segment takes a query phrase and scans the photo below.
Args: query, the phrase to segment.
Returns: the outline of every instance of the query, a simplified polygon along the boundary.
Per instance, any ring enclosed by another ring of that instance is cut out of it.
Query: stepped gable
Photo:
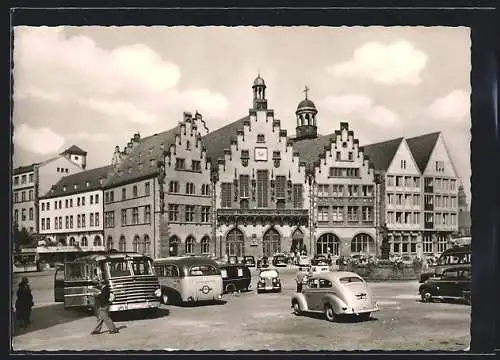
[[[54,185],[52,187],[46,195],[42,197],[43,199],[70,195],[83,192],[91,191],[99,189],[103,186],[104,182],[113,171],[115,166],[109,164],[108,166],[100,167],[89,170],[83,171],[63,177]]]
[[[293,151],[299,153],[299,158],[301,162],[305,162],[309,166],[313,166],[314,162],[319,161],[320,155],[325,152],[325,148],[330,146],[331,139],[334,134],[327,135],[321,136],[315,139],[306,139],[295,141],[293,141]]]
[[[363,146],[363,150],[364,154],[368,156],[369,160],[376,170],[380,170],[384,171],[388,169],[399,147],[401,142],[403,141],[403,136],[398,138],[389,140],[382,142],[372,144]]]
[[[439,137],[440,132],[434,132],[415,137],[406,139],[411,152],[419,168],[422,173],[424,172],[433,150]]]
[[[178,126],[164,132],[143,138],[120,163],[113,174],[104,185],[105,188],[113,187],[153,176],[159,172],[158,162],[163,162],[165,153],[169,148],[171,144],[175,142],[175,137],[178,130]]]
[[[245,121],[250,119],[249,115],[244,117],[205,135],[202,139],[202,146],[206,151],[206,156],[211,159],[214,168],[219,158],[224,158],[225,149],[230,149],[231,145],[231,139],[236,138],[239,130],[243,131]]]

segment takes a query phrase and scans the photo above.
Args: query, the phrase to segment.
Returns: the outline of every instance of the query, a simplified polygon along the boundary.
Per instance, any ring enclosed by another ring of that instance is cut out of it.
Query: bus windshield
[[[133,259],[131,263],[134,275],[153,275],[153,273],[150,261],[147,259]]]
[[[131,270],[129,265],[129,261],[125,259],[114,259],[109,262],[109,273],[111,278],[117,277],[132,276]]]

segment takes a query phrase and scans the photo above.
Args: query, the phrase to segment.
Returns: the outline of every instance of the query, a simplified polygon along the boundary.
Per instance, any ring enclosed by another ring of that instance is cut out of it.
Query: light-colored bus
[[[22,249],[22,251],[14,253],[13,258],[13,273],[30,272],[34,272],[39,271],[38,263],[39,261],[39,256],[36,249]]]
[[[179,305],[184,303],[188,303],[192,304],[200,302],[217,302],[222,299],[223,287],[221,273],[217,263],[213,260],[207,257],[197,256],[188,256],[184,257],[172,257],[161,259],[155,259],[154,264],[155,272],[159,279],[161,285],[163,301],[168,301],[168,303]]]
[[[57,269],[54,278],[54,301],[59,302],[64,302],[64,308],[93,308],[95,289],[102,282],[109,285],[112,299],[109,311],[113,312],[120,311],[142,309],[155,309],[159,307],[161,294],[159,281],[152,268],[152,261],[150,257],[135,253],[113,252],[109,253],[100,253],[81,257],[73,261],[67,262],[61,267]]]

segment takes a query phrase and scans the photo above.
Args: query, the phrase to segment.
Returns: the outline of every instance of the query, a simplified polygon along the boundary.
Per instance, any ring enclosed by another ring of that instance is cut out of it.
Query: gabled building
[[[406,255],[415,256],[422,256],[422,243],[421,232],[423,227],[422,208],[422,182],[420,170],[404,137],[378,143],[368,145],[363,147],[366,154],[375,168],[377,187],[379,216],[377,220],[377,227],[379,231],[385,225],[388,231],[391,254],[402,256]]]
[[[113,170],[113,166],[105,166],[62,177],[51,189],[50,191],[39,199],[40,227],[40,234],[44,236],[47,245],[38,249],[39,253],[82,251],[100,251],[104,249],[103,236],[103,193],[102,188],[105,181]],[[50,245],[56,245],[55,249],[51,249]]]
[[[424,253],[440,253],[447,249],[451,244],[452,235],[458,233],[458,175],[441,132],[436,132],[407,139],[408,144],[422,174],[423,178],[423,211],[424,215],[423,224],[423,243]]]
[[[459,209],[458,220],[458,235],[462,237],[466,237],[471,236],[471,220],[470,209],[467,200],[463,185],[459,185],[458,192],[458,205]]]
[[[77,173],[85,169],[86,163],[86,152],[74,145],[58,155],[42,162],[20,167],[13,169],[12,177],[13,197],[13,218],[14,222],[20,229],[24,228],[31,233],[37,233],[39,230],[38,198],[48,192],[52,185],[56,184],[62,177],[71,174]]]
[[[348,123],[342,122],[339,129],[330,136],[327,144],[323,146],[321,141],[304,141],[295,143],[294,148],[300,151],[301,156],[308,157],[312,154],[317,154],[316,149],[321,146],[322,150],[317,159],[312,162],[314,179],[312,217],[315,242],[314,253],[325,255],[330,254],[334,256],[354,254],[369,254],[376,255],[378,246],[376,241],[375,218],[375,193],[374,170],[358,141],[354,136],[354,132],[349,129]]]
[[[309,186],[306,175],[306,164],[300,162],[299,155],[293,151],[293,142],[288,140],[286,130],[282,129],[280,121],[274,117],[274,110],[268,109],[265,81],[258,75],[253,84],[253,106],[249,111],[249,115],[204,137],[203,143],[213,161],[217,161],[217,168],[214,197],[217,211],[216,222],[217,232],[218,256],[237,256],[252,255],[256,257],[271,256],[280,252],[289,251],[300,244],[310,247],[311,241],[308,229],[309,223]],[[308,118],[307,123],[312,129],[314,119]],[[301,118],[303,108],[298,107],[298,117]],[[304,109],[309,105],[304,103]]]

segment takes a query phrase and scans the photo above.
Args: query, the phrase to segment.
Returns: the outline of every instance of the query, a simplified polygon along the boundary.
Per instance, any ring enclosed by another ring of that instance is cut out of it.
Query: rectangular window
[[[93,195],[90,195],[90,204],[93,204]]]
[[[121,212],[121,225],[123,226],[127,225],[127,211],[126,209],[122,209]]]
[[[33,208],[29,208],[29,213],[28,217],[30,221],[34,219],[34,213]]]
[[[68,229],[69,227],[69,216],[65,216],[65,228]]]
[[[332,209],[332,217],[334,222],[343,222],[343,214],[344,208],[339,206],[333,206]]]
[[[336,154],[336,161],[340,161],[341,159],[341,152],[337,151]]]
[[[192,169],[193,171],[197,171],[197,172],[201,171],[201,162],[196,160],[192,160]]]
[[[257,207],[260,208],[264,208],[268,207],[268,171],[266,170],[257,170]]]
[[[19,177],[17,176],[15,177],[14,178],[14,185],[19,185]]]
[[[24,202],[26,201],[26,195],[25,191],[22,191],[21,194],[21,201]]]
[[[169,204],[168,209],[169,221],[178,221],[179,205],[175,204]]]
[[[402,187],[403,185],[403,177],[401,176],[396,176],[396,180],[395,185],[397,187]]]
[[[401,164],[399,165],[401,165],[401,169],[406,169],[406,160],[401,160]]]
[[[45,209],[45,204],[43,201],[41,204],[41,211],[44,211]]]
[[[411,187],[415,186],[413,184],[413,178],[410,176],[405,176],[405,187]]]
[[[50,218],[46,218],[46,229],[49,230],[50,230],[51,227],[50,222]]]
[[[226,208],[231,207],[232,201],[232,192],[231,187],[232,189],[232,184],[230,183],[222,183],[221,186],[221,207]]]
[[[387,178],[387,186],[392,187],[393,187],[395,183],[395,179],[394,176],[390,175],[388,175]]]
[[[284,176],[276,176],[276,198],[279,199],[284,199],[286,196],[286,177]]]
[[[138,224],[139,222],[139,211],[137,207],[134,207],[132,210],[132,224]]]
[[[185,159],[179,158],[177,158],[176,161],[176,169],[182,170],[185,169]]]
[[[342,168],[331,167],[329,171],[329,176],[332,177],[341,177],[342,175]]]
[[[432,237],[429,235],[424,235],[423,238],[423,252],[426,253],[431,253],[433,252],[433,248]]]
[[[194,206],[190,205],[186,205],[185,208],[185,221],[188,222],[193,222],[194,220]]]
[[[301,184],[293,184],[293,208],[302,208],[304,207],[303,200],[303,185]]]
[[[329,193],[329,185],[327,184],[318,184],[318,197],[328,197]]]
[[[333,196],[336,197],[343,197],[344,187],[343,185],[333,185]]]
[[[327,206],[319,206],[318,209],[318,221],[321,222],[328,222],[329,220],[329,207]]]
[[[94,214],[92,213],[90,213],[90,217],[89,222],[90,227],[93,227],[94,225]]]
[[[28,197],[28,201],[33,201],[34,199],[33,194],[34,194],[33,190],[29,190]]]
[[[97,228],[100,224],[100,216],[98,212],[96,212],[95,214],[94,212],[94,217],[95,225]]]
[[[82,214],[81,218],[82,224],[82,228],[85,228],[86,226],[86,215],[84,214]]]
[[[22,175],[22,179],[21,177],[22,181],[21,179],[21,184],[26,184],[26,179],[27,179],[26,175]]]
[[[41,229],[44,230],[45,230],[45,218],[42,218],[41,221]]]
[[[73,215],[71,215],[70,218],[70,228],[73,229]]]
[[[208,223],[210,219],[210,215],[209,217],[210,211],[210,207],[206,206],[202,206],[201,211],[201,222],[203,222]]]
[[[125,200],[126,200],[126,188],[122,188],[122,201]]]
[[[373,207],[362,207],[362,220],[365,222],[369,222],[373,221]]]
[[[247,175],[240,175],[239,182],[240,198],[248,198],[249,196],[249,176]]]
[[[353,161],[353,153],[352,152],[348,152],[348,159],[349,161]]]
[[[373,195],[373,185],[362,185],[362,196],[365,197],[372,197]]]
[[[29,182],[32,183],[34,182],[34,174],[29,174]]]
[[[147,182],[145,184],[145,194],[146,196],[150,196],[150,184],[151,183]]]
[[[358,215],[358,207],[354,206],[348,206],[347,209],[347,220],[355,222],[359,220]]]
[[[105,192],[105,203],[108,204],[110,202],[109,197],[109,192]]]
[[[138,190],[137,185],[134,185],[133,188],[133,196],[134,198],[138,197]]]
[[[169,186],[169,192],[172,193],[178,193],[179,191],[179,185],[178,181],[170,181]]]
[[[14,203],[18,203],[19,201],[19,196],[18,192],[15,192],[14,195]]]
[[[114,202],[114,191],[110,191],[110,202]]]
[[[151,221],[151,207],[150,205],[146,205],[144,208],[144,222],[146,223],[150,223]]]
[[[99,194],[95,194],[94,199],[95,197],[95,204],[98,204],[99,202]]]

